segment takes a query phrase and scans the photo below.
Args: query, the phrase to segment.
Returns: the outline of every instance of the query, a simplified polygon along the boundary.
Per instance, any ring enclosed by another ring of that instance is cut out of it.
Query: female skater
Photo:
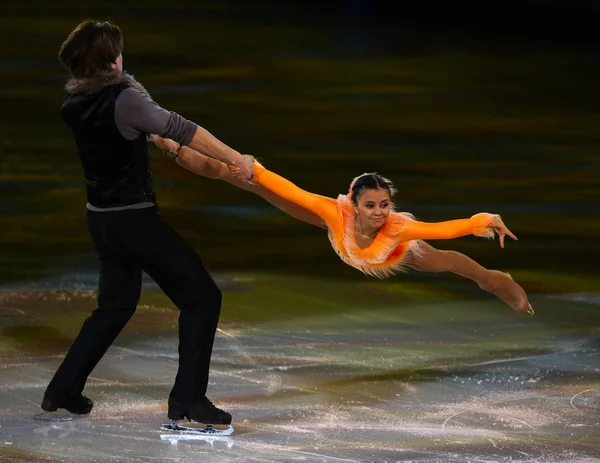
[[[205,156],[185,146],[180,147],[174,142],[156,137],[152,140],[161,148],[175,156],[178,164],[204,177],[223,180],[231,184],[259,195],[291,216],[320,227],[328,229],[332,246],[342,260],[366,274],[381,278],[389,277],[395,272],[406,267],[425,272],[452,272],[475,281],[481,288],[494,294],[516,311],[534,314],[525,292],[507,273],[486,269],[468,257],[455,251],[437,250],[422,240],[451,239],[472,234],[476,236],[491,238],[497,233],[502,248],[506,235],[517,241],[516,236],[508,229],[498,215],[483,213],[476,214],[470,218],[436,223],[417,222],[411,214],[393,211],[392,202],[395,191],[391,181],[375,173],[364,174],[354,179],[347,195],[339,195],[336,200],[307,192],[280,176],[266,169],[257,162],[254,166],[254,184],[236,178],[237,169]]]

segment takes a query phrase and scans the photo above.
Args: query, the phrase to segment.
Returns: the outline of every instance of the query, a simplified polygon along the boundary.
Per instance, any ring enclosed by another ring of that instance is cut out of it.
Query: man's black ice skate
[[[65,397],[60,399],[54,398],[45,393],[41,406],[45,413],[38,414],[34,416],[34,419],[50,421],[61,421],[70,420],[74,417],[71,415],[85,415],[90,413],[93,407],[93,402],[88,398],[80,394]],[[66,415],[62,414],[52,414],[59,409],[65,409],[70,413]]]
[[[186,416],[190,421],[195,421],[200,423],[218,425],[231,425],[232,415],[216,407],[208,398],[204,397],[204,399],[191,405]]]
[[[186,418],[191,421],[195,421],[201,423],[207,424],[230,425],[232,418],[230,414],[218,408],[206,397],[199,401],[194,403],[186,408],[170,396],[168,404],[168,415],[169,419],[176,421]]]
[[[208,398],[204,397],[203,399],[186,408],[181,405],[174,398],[169,398],[168,418],[173,422],[168,425],[162,425],[160,429],[190,433],[216,435],[229,435],[233,432],[233,428],[230,424],[232,418],[230,414],[214,406]],[[194,422],[201,423],[205,427],[189,427],[181,426],[176,422],[185,418]],[[221,429],[213,428],[213,425],[221,426],[225,425],[226,429]]]
[[[80,394],[59,399],[55,399],[45,394],[41,405],[42,409],[48,412],[53,412],[60,408],[65,409],[71,413],[78,415],[82,415],[89,414],[93,407],[93,402],[88,398]]]

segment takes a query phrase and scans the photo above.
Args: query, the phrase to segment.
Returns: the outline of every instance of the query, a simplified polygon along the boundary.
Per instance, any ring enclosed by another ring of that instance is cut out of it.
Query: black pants
[[[222,295],[197,254],[180,236],[161,219],[156,207],[146,209],[106,212],[87,211],[88,228],[100,260],[100,273],[98,306],[84,322],[80,332],[48,387],[46,393],[52,398],[58,399],[82,392],[89,375],[122,329],[134,313],[140,297],[143,270],[153,279],[180,310],[179,321],[179,369],[170,395],[183,405],[188,405],[204,397],[207,389],[210,359],[221,306]]]

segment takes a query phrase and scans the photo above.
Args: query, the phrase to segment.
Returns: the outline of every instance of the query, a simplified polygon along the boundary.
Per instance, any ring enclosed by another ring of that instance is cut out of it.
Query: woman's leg
[[[198,152],[187,147],[182,147],[176,162],[183,167],[199,175],[212,179],[222,180],[244,190],[249,191],[258,195],[278,208],[289,215],[297,219],[322,228],[326,228],[324,221],[315,213],[285,199],[260,185],[242,181],[230,173],[226,165],[218,160],[205,156]]]
[[[522,288],[506,273],[495,270],[489,270],[483,267],[473,260],[465,255],[455,251],[439,250],[424,242],[421,242],[421,255],[411,254],[406,264],[415,270],[427,272],[451,272],[470,279],[477,283],[481,288],[494,294],[516,311],[533,313],[526,294]]]

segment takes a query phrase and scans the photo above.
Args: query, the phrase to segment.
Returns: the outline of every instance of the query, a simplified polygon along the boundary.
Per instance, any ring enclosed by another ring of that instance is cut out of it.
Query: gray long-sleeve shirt
[[[142,133],[159,135],[164,138],[172,139],[181,145],[186,145],[190,143],[197,129],[197,125],[174,112],[165,110],[152,100],[150,96],[134,88],[127,88],[120,93],[115,105],[115,122],[120,133],[128,140],[136,139]]]
[[[130,87],[120,93],[115,104],[115,123],[122,136],[128,140],[133,140],[139,137],[141,133],[158,135],[162,137],[171,139],[182,145],[186,145],[190,143],[197,129],[197,125],[174,112],[163,109],[147,94]],[[137,209],[155,206],[150,202],[143,202],[127,206],[107,208],[98,208],[88,203],[87,209],[99,212],[104,212],[128,209]]]

